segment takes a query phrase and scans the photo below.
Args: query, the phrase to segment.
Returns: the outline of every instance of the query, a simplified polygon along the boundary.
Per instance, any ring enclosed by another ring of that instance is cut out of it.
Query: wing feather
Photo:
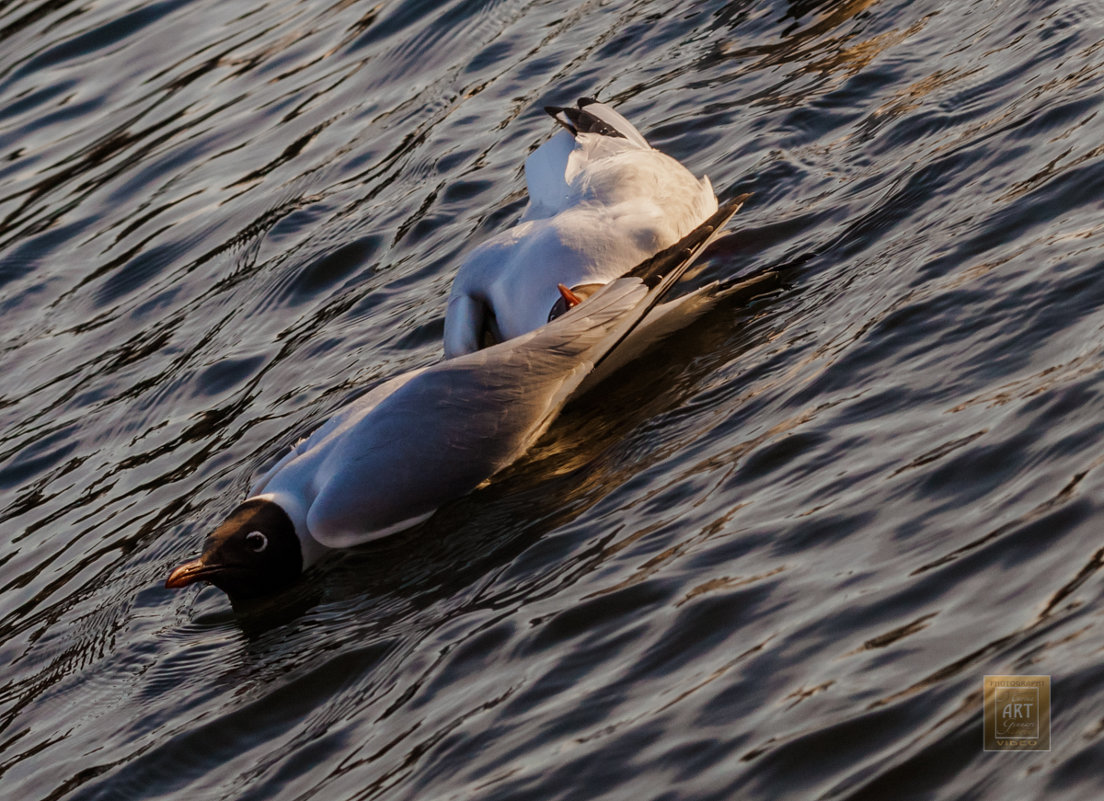
[[[560,319],[528,335],[431,366],[344,427],[339,441],[328,452],[316,473],[320,486],[306,516],[310,535],[329,548],[347,547],[382,537],[417,523],[445,503],[466,493],[517,459],[545,429],[603,352],[602,342],[644,298],[648,288],[636,277],[616,281],[587,302],[588,310],[571,320]]]

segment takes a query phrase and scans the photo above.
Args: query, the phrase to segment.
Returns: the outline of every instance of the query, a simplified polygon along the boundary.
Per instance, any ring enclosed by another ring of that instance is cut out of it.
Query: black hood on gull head
[[[278,504],[268,500],[256,498],[242,503],[206,540],[203,553],[199,558],[180,565],[170,573],[165,586],[169,588],[182,588],[198,581],[207,581],[233,597],[250,598],[273,594],[291,586],[302,573],[303,563],[301,546],[290,518]]]

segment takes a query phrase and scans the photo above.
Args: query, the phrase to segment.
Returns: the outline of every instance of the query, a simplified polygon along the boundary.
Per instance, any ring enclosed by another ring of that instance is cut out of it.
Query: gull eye
[[[245,537],[245,541],[253,552],[260,553],[264,551],[268,545],[268,539],[261,531],[251,531]]]
[[[547,322],[551,322],[564,314],[570,308],[563,297],[557,300],[550,310],[548,317]]]

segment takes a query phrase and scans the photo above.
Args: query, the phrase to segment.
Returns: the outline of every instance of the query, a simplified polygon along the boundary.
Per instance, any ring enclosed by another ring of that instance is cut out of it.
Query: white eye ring
[[[268,547],[268,539],[261,531],[252,531],[245,535],[245,540],[254,552],[259,553],[263,552]]]

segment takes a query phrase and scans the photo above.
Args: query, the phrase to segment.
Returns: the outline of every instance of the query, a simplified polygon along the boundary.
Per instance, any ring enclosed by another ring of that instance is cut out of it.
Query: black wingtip
[[[585,106],[600,103],[593,98],[585,97],[577,101],[578,107],[543,106],[543,110],[574,136],[580,133],[595,133],[600,135],[618,138],[628,138],[621,132],[604,120],[585,110]]]
[[[682,265],[686,259],[710,240],[744,204],[752,196],[749,192],[720,201],[717,211],[682,239],[636,266],[626,275],[640,278],[650,288],[658,285],[665,275]]]
[[[574,136],[578,134],[579,130],[572,115],[579,115],[578,109],[568,107],[544,106],[544,111],[548,114],[561,126]]]
[[[642,305],[635,310],[635,320],[622,331],[620,337],[595,361],[595,369],[640,325],[647,315],[666,295],[714,237],[751,195],[743,194],[721,201],[715,213],[679,241],[629,271],[625,276],[639,278],[650,290]]]

